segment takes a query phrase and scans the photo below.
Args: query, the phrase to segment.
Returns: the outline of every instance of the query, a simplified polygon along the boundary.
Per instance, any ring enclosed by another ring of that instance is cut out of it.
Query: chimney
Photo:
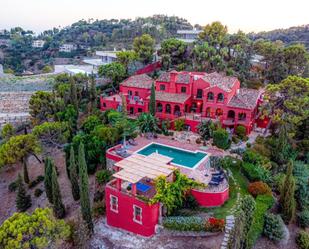
[[[174,70],[170,72],[170,93],[176,93],[176,83],[177,71]]]

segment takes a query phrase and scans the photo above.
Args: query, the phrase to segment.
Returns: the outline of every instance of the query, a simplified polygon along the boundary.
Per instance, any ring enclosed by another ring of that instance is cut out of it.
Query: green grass
[[[227,167],[232,171],[233,177],[234,178],[230,177],[229,182],[229,199],[225,204],[220,207],[212,208],[199,208],[198,210],[200,211],[212,213],[217,218],[224,218],[228,215],[229,215],[231,210],[236,204],[237,199],[237,195],[238,191],[240,193],[240,197],[245,195],[248,194],[247,188],[248,182],[246,178],[242,174],[240,171],[239,167],[233,166],[229,166],[231,167]],[[237,186],[238,184],[239,188]]]

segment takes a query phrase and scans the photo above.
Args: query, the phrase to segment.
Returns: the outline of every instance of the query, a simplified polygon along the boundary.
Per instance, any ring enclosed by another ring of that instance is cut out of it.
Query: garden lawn
[[[240,198],[248,193],[247,189],[248,181],[244,175],[240,172],[239,163],[236,163],[235,166],[233,165],[228,166],[226,169],[229,169],[232,173],[233,176],[229,178],[229,198],[227,202],[223,205],[221,207],[211,208],[199,208],[199,211],[210,212],[208,213],[213,213],[213,216],[217,218],[223,218],[225,219],[227,215],[230,215],[236,210],[237,206],[237,201],[240,201]],[[232,160],[238,160],[233,158]],[[238,198],[238,194],[239,192],[239,196]]]

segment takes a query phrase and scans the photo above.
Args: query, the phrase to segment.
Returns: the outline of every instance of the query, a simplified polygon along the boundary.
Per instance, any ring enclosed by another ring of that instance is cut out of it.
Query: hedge
[[[168,217],[163,220],[163,226],[168,229],[180,231],[205,231],[205,219],[204,219],[200,217],[189,217],[177,216],[171,217],[173,216],[169,217]]]
[[[284,237],[284,224],[282,219],[280,215],[276,215],[271,213],[266,213],[264,219],[265,221],[264,228],[263,232],[266,237],[270,239],[275,241],[279,241],[283,239]]]
[[[247,177],[249,181],[253,182],[254,181],[267,181],[269,178],[269,172],[265,169],[259,166],[252,164],[253,163],[244,162],[242,165],[242,170],[243,174]]]
[[[309,233],[305,231],[300,231],[297,235],[296,239],[296,243],[299,249],[308,249],[309,247]]]
[[[258,195],[256,199],[256,205],[255,210],[253,216],[253,220],[248,233],[247,238],[247,244],[248,248],[252,248],[258,238],[259,238],[263,231],[264,225],[264,216],[267,210],[271,208],[272,207],[274,203],[274,199],[272,196],[266,195]]]

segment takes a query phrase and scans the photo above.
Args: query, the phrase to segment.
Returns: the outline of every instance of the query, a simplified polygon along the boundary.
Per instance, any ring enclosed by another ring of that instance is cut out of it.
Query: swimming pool
[[[139,154],[147,156],[153,153],[158,152],[159,154],[167,156],[173,158],[172,163],[176,165],[185,167],[189,168],[193,168],[199,164],[201,162],[207,157],[207,154],[203,152],[198,152],[200,151],[193,152],[186,150],[181,149],[156,143],[152,143],[136,152]]]

